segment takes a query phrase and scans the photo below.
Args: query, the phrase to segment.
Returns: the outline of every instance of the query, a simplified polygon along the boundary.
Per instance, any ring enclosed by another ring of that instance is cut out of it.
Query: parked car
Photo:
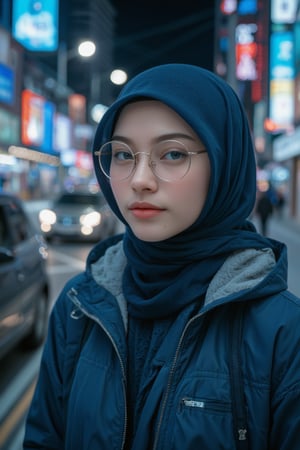
[[[27,347],[32,348],[38,347],[43,341],[47,331],[49,307],[49,286],[46,269],[46,263],[48,254],[47,245],[42,235],[31,221],[25,210],[23,202],[15,196],[8,194],[0,193],[0,286],[1,290],[0,301],[0,357],[7,353],[11,348],[22,341]]]
[[[41,230],[48,240],[57,237],[65,239],[69,238],[74,239],[97,241],[116,233],[117,229],[118,220],[109,207],[102,193],[78,192],[64,192],[56,199],[50,207],[40,211],[39,218]]]

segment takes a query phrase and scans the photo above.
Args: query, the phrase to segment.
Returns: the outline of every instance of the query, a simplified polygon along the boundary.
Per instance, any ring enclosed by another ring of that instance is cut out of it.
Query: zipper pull
[[[247,440],[246,433],[247,435],[247,429],[240,429],[238,430],[238,434],[239,438],[238,436],[239,441],[243,441]]]
[[[70,315],[71,317],[72,318],[76,320],[79,319],[84,316],[84,314],[81,309],[81,304],[78,299],[77,296],[77,292],[73,287],[67,294],[67,295],[73,303],[74,305],[74,309],[72,310]]]

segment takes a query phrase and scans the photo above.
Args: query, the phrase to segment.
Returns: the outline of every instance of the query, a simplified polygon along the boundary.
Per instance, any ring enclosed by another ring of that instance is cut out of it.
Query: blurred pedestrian
[[[125,225],[125,233],[99,243],[89,254],[86,271],[67,283],[53,308],[37,386],[26,424],[24,449],[178,450],[207,449],[297,450],[299,446],[300,424],[300,300],[288,291],[286,279],[287,265],[285,244],[263,237],[247,219],[254,206],[256,191],[256,166],[250,131],[242,105],[233,90],[216,75],[199,67],[181,64],[169,64],[149,69],[131,80],[105,114],[96,131],[93,148],[95,170],[100,186],[112,209]]]
[[[286,202],[284,193],[280,190],[279,190],[277,194],[279,195],[277,197],[276,210],[279,218],[282,218],[284,213],[284,210]]]
[[[256,213],[259,219],[261,232],[264,236],[266,236],[268,232],[268,228],[269,220],[272,216],[274,207],[270,197],[267,192],[259,192],[258,197],[256,205]]]

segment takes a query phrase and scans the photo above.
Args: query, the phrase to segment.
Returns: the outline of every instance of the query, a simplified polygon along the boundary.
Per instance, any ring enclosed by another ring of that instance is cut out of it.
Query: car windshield
[[[98,206],[104,203],[99,195],[83,194],[64,194],[58,199],[56,203],[60,205],[68,204],[81,205],[83,206],[88,205],[93,205]]]

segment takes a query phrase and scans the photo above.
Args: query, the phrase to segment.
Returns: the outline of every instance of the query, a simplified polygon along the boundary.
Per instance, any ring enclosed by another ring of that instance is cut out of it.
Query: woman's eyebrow
[[[154,140],[158,142],[163,140],[182,139],[186,139],[191,141],[195,141],[194,137],[188,134],[179,132],[171,132],[173,133],[168,133],[157,136]],[[117,140],[129,143],[131,142],[131,139],[125,136],[119,135],[113,135],[111,139],[113,140]]]
[[[178,139],[187,139],[191,141],[195,141],[194,137],[188,134],[180,132],[171,132],[173,133],[169,133],[161,135],[157,137],[157,140],[161,140]]]
[[[124,141],[126,143],[130,143],[131,139],[127,137],[120,135],[112,135],[111,139],[114,140],[120,141]]]

